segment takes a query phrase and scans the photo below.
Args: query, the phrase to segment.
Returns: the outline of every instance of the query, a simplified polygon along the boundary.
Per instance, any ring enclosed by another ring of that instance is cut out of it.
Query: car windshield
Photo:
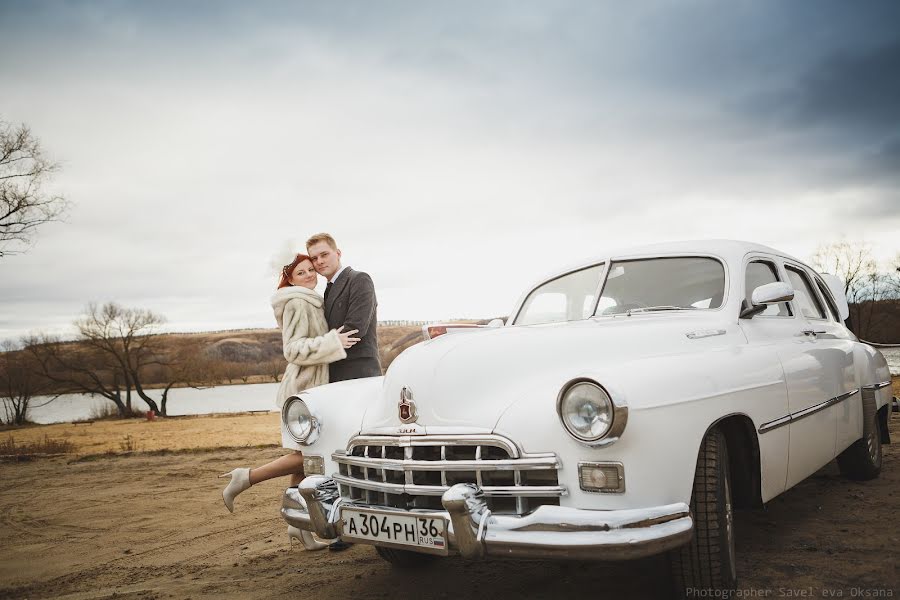
[[[627,313],[674,310],[714,309],[722,305],[725,289],[725,276],[723,264],[716,259],[701,257],[672,257],[612,262],[597,308],[597,315],[610,315]]]
[[[596,302],[596,295],[604,265],[600,264],[560,276],[537,287],[527,297],[513,323],[523,325],[569,321],[586,319],[592,315]]]
[[[540,285],[530,292],[514,320],[515,325],[524,325],[583,320],[595,315],[632,314],[646,312],[715,309],[722,305],[726,285],[724,268],[720,260],[704,257],[666,257],[612,262],[598,302],[595,295],[605,268],[603,263],[565,274]]]

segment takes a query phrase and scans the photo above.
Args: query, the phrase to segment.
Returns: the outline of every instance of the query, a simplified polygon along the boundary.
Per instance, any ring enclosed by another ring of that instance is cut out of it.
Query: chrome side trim
[[[791,421],[791,415],[787,415],[769,422],[760,425],[757,432],[761,434],[781,427],[790,423]]]
[[[806,408],[799,411],[762,424],[758,429],[758,433],[762,434],[773,430],[816,413],[853,396],[861,391],[859,387],[851,391],[812,406]]]
[[[864,385],[862,389],[867,390],[877,390],[891,385],[891,381],[883,381],[885,382],[880,382],[873,384],[868,385]]]

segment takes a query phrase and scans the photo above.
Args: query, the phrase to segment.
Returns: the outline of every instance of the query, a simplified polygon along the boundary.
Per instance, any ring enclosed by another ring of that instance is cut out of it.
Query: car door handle
[[[818,335],[827,333],[823,330],[804,330],[801,332],[805,335],[815,337]]]

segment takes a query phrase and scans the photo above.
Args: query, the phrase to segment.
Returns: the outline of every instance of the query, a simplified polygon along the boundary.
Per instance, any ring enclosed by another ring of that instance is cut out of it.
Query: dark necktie
[[[327,301],[329,294],[333,284],[332,282],[328,282],[324,293],[324,299]]]

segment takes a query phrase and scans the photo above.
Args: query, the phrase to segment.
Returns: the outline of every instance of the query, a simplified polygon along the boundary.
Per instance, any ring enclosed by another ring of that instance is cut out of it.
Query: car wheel
[[[438,557],[434,555],[383,547],[376,546],[376,551],[380,557],[396,568],[407,569],[417,568],[427,566],[437,559]]]
[[[874,421],[867,435],[858,440],[838,455],[837,460],[841,474],[849,479],[861,481],[873,479],[879,476],[882,464],[882,448],[880,424],[876,411],[871,417]]]
[[[681,598],[696,596],[700,593],[728,594],[736,588],[736,572],[732,497],[726,436],[716,427],[702,441],[697,461],[690,506],[694,522],[694,534],[690,543],[669,553],[669,560],[676,597]]]

